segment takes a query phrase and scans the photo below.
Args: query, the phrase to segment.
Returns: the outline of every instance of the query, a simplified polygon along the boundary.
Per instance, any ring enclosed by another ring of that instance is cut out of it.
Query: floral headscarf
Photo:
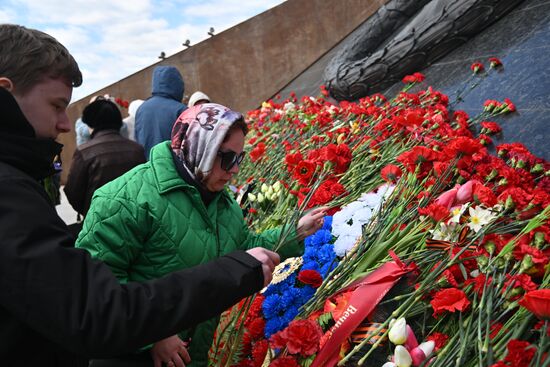
[[[188,108],[179,116],[174,125],[172,132],[172,141],[171,145],[172,149],[195,180],[203,181],[211,171],[219,149],[227,133],[235,121],[243,118],[241,113],[233,111],[226,107],[218,104],[211,103],[207,103]]]

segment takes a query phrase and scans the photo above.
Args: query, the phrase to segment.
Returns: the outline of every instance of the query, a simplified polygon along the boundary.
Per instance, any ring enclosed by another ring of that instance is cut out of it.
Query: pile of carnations
[[[238,197],[253,230],[260,231],[282,224],[285,228],[278,247],[286,245],[298,218],[307,210],[324,204],[330,208],[322,229],[305,240],[305,255],[284,261],[276,271],[273,283],[254,297],[245,300],[224,315],[211,350],[211,365],[240,367],[251,366],[426,366],[550,366],[550,265],[550,164],[532,154],[520,143],[493,146],[491,136],[502,133],[497,119],[513,118],[516,107],[511,101],[485,100],[483,112],[474,117],[454,108],[446,95],[430,87],[423,88],[424,75],[418,73],[404,78],[405,88],[391,101],[377,94],[355,102],[330,103],[323,88],[319,97],[265,102],[260,109],[249,112],[248,162],[242,164],[237,183]],[[488,69],[481,64],[472,67],[475,84],[502,64],[493,58]]]

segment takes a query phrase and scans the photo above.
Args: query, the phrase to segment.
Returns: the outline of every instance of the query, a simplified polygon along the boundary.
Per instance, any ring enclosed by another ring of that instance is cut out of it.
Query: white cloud
[[[14,23],[16,20],[16,16],[15,12],[9,9],[0,9],[0,23]]]
[[[81,67],[84,79],[83,85],[74,91],[73,100],[77,100],[100,89],[157,61],[161,51],[165,51],[168,56],[183,49],[182,43],[189,38],[193,46],[208,37],[207,32],[211,26],[218,33],[247,19],[283,2],[285,0],[205,0],[201,2],[192,2],[188,0],[70,0],[8,0],[8,4],[0,12],[0,22],[11,22],[42,30],[54,36],[69,49]]]

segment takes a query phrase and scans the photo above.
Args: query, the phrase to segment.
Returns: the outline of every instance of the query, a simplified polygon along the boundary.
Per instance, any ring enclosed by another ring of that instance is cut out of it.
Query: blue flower
[[[296,301],[299,297],[299,289],[293,286],[288,288],[286,292],[284,292],[281,296],[281,303],[282,307],[286,310],[290,308],[296,308]]]
[[[297,315],[298,313],[298,309],[296,308],[291,308],[287,310],[283,316],[284,326],[283,328],[287,326]]]
[[[311,286],[307,285],[309,286],[305,286],[299,289],[300,293],[299,297],[300,303],[300,307],[304,304],[314,295],[315,291],[315,289]]]
[[[267,296],[263,302],[262,307],[263,313],[266,319],[269,319],[275,317],[283,312],[284,310],[281,303],[281,296],[277,294],[272,294],[274,295]]]
[[[325,229],[321,229],[316,232],[307,238],[308,240],[306,245],[309,247],[314,246],[312,247],[316,247],[322,245],[331,241],[332,239],[332,235],[330,231]]]
[[[315,270],[319,272],[320,271],[320,267],[318,263],[313,259],[306,262],[305,260],[304,263],[302,267],[302,270]]]
[[[319,272],[324,279],[338,264],[338,262],[336,261],[332,261],[334,262],[327,263],[321,266]]]
[[[266,320],[266,322],[264,332],[266,338],[269,339],[271,335],[275,334],[276,332],[281,330],[284,328],[282,319],[280,318],[274,318],[272,319]]]
[[[324,219],[324,223],[322,229],[323,229],[331,231],[332,227],[333,216],[325,216]]]

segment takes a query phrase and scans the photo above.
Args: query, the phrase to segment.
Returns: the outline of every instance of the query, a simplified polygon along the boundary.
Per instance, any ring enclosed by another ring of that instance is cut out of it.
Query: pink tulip
[[[406,341],[404,345],[406,349],[410,351],[418,346],[418,342],[413,331],[409,325],[407,323],[406,329],[407,337]]]
[[[472,201],[473,199],[473,192],[476,184],[479,184],[479,181],[475,180],[471,180],[460,186],[457,192],[455,205],[461,205]]]
[[[456,199],[458,189],[457,188],[453,188],[453,189],[447,191],[440,195],[435,201],[435,203],[443,206],[449,209],[453,206]]]
[[[410,355],[412,359],[412,362],[413,366],[419,366],[426,358],[426,356],[422,349],[418,348],[415,348],[410,351]]]

